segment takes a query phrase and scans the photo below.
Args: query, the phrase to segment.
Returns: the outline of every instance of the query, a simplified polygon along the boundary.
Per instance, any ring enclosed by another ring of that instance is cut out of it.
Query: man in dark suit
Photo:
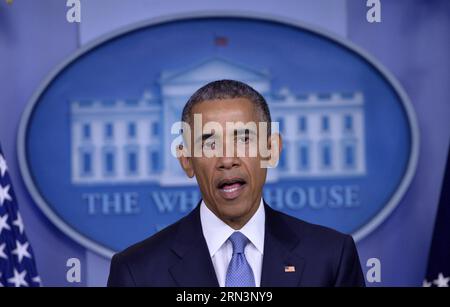
[[[271,132],[271,119],[268,106],[264,98],[251,87],[241,82],[230,80],[220,80],[208,84],[198,90],[189,100],[183,110],[182,121],[188,124],[183,127],[183,144],[178,149],[177,155],[181,165],[188,176],[196,178],[203,198],[194,210],[184,218],[147,239],[115,255],[112,259],[108,286],[177,286],[181,287],[236,286],[288,287],[307,286],[364,286],[365,284],[356,248],[352,237],[324,227],[307,223],[274,210],[262,198],[262,190],[267,176],[267,167],[275,166],[282,148],[281,135]],[[262,123],[267,125],[252,125],[248,123]],[[261,143],[265,145],[266,151],[262,150]],[[200,134],[194,131],[200,127]],[[256,154],[250,154],[257,147]],[[192,126],[195,134],[190,134]]]

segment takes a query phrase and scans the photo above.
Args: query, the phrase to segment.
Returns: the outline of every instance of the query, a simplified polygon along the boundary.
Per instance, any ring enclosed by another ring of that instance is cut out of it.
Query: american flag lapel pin
[[[289,273],[291,272],[295,272],[295,266],[285,266],[284,269],[284,271]]]

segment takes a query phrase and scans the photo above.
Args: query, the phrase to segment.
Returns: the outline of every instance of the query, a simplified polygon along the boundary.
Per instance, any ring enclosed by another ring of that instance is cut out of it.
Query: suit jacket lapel
[[[305,263],[304,259],[296,253],[295,249],[298,245],[300,240],[299,234],[294,233],[282,219],[281,215],[273,210],[265,203],[266,218],[264,250],[262,271],[261,284],[262,287],[296,287],[300,285],[301,277]]]
[[[175,239],[172,245],[172,249],[179,259],[169,270],[177,285],[181,287],[217,287],[219,286],[207,245],[202,232],[200,217],[200,204],[186,217],[180,223],[179,228]]]
[[[300,235],[293,232],[286,223],[282,220],[281,215],[264,203],[266,215],[264,252],[262,270],[261,287],[296,287],[300,285],[301,277],[305,263],[305,260],[295,251],[300,241]],[[201,226],[199,204],[191,213],[180,222],[176,237],[171,247],[178,259],[169,270],[177,285],[181,287],[217,287],[219,286],[206,242],[204,238]],[[294,272],[285,272],[291,271],[294,267]]]

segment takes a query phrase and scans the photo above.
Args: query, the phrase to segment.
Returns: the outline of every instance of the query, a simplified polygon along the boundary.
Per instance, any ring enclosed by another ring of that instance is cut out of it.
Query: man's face
[[[195,105],[192,110],[192,114],[202,114],[202,126],[209,122],[218,122],[222,128],[224,135],[214,134],[205,140],[210,135],[206,133],[200,141],[205,150],[221,146],[216,142],[221,142],[224,154],[220,156],[208,157],[195,157],[192,153],[190,158],[181,158],[181,163],[188,176],[195,176],[198,183],[204,200],[211,211],[228,224],[235,224],[239,225],[242,220],[247,221],[257,209],[262,195],[262,189],[266,179],[267,169],[260,166],[262,158],[258,149],[256,156],[249,157],[248,150],[244,158],[237,155],[237,146],[243,146],[248,147],[257,144],[257,135],[236,133],[236,131],[231,131],[231,136],[228,140],[225,136],[230,131],[226,131],[226,123],[244,122],[242,123],[255,122],[257,127],[261,119],[260,113],[248,99],[241,98],[206,101]],[[227,156],[227,146],[234,146],[234,155]],[[192,133],[191,144],[195,145],[194,133]],[[255,133],[259,135],[260,131],[258,129]],[[194,126],[191,122],[192,131]]]

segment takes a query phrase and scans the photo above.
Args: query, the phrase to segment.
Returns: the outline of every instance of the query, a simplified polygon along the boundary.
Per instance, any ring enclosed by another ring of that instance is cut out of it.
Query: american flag
[[[0,145],[0,287],[20,287],[25,286],[33,287],[40,286],[41,282],[35,264],[33,252],[25,234],[23,222],[19,213],[15,195],[13,191],[6,161]]]
[[[220,46],[223,47],[227,46],[229,42],[228,37],[224,36],[215,36],[214,41],[216,46]]]
[[[441,190],[441,196],[436,219],[434,232],[429,256],[428,263],[428,267],[426,277],[423,283],[423,287],[450,287],[450,226],[449,222],[450,218],[450,149],[449,147],[446,169],[443,184]]]

